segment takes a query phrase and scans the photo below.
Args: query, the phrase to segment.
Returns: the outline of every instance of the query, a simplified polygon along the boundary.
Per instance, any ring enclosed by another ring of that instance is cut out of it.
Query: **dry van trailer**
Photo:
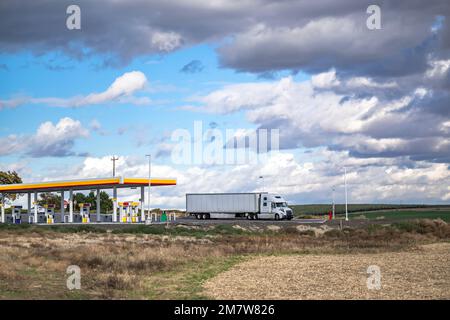
[[[186,210],[189,215],[194,216],[198,219],[228,219],[244,217],[251,219],[292,219],[292,210],[288,209],[285,201],[280,195],[270,194],[267,192],[260,192],[258,193],[192,193],[186,194]],[[277,207],[277,204],[284,204],[283,208]]]

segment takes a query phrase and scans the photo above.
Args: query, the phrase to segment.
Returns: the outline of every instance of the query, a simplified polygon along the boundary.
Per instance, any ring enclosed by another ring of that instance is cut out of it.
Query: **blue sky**
[[[94,134],[96,138],[78,142],[76,147],[80,150],[89,150],[90,154],[97,156],[114,153],[130,153],[141,154],[149,151],[149,146],[139,147],[131,133],[121,134],[116,133],[122,128],[135,127],[145,128],[147,140],[157,139],[163,132],[181,128],[191,128],[194,120],[200,120],[207,124],[214,121],[226,124],[228,129],[255,127],[246,122],[242,113],[219,117],[213,114],[180,110],[181,106],[188,104],[191,96],[206,94],[224,85],[233,83],[267,81],[258,75],[236,71],[220,67],[214,49],[208,45],[200,45],[168,54],[144,57],[137,59],[123,68],[98,68],[102,63],[102,57],[94,57],[81,61],[74,60],[59,52],[50,52],[41,56],[36,56],[29,52],[13,55],[3,54],[0,59],[9,69],[0,71],[0,79],[3,84],[0,89],[2,100],[18,96],[49,97],[67,98],[74,96],[104,91],[117,77],[129,71],[138,70],[145,74],[149,82],[150,98],[154,101],[150,105],[134,106],[130,104],[110,105],[106,104],[75,108],[64,108],[26,103],[19,108],[2,109],[1,124],[2,135],[19,134],[32,134],[43,121],[57,122],[61,118],[67,116],[75,118],[87,125],[94,120],[98,121],[107,135]],[[194,60],[201,61],[203,71],[189,74],[180,71],[184,66]],[[298,74],[295,79],[308,79],[307,74]]]
[[[229,84],[245,82],[263,82],[268,80],[259,75],[220,67],[213,47],[209,45],[199,45],[168,54],[141,57],[121,68],[113,67],[99,68],[103,61],[101,55],[80,61],[71,58],[60,52],[52,52],[39,56],[26,52],[15,55],[2,54],[1,60],[9,67],[0,73],[1,82],[5,84],[0,91],[4,100],[20,96],[69,98],[75,96],[104,91],[118,76],[137,69],[147,75],[149,93],[143,93],[142,96],[149,96],[153,102],[147,105],[137,106],[125,103],[118,105],[112,103],[73,108],[49,106],[44,104],[24,104],[17,108],[6,108],[2,110],[1,125],[2,135],[21,134],[33,134],[42,122],[49,121],[55,123],[65,116],[80,120],[86,127],[96,120],[101,126],[100,132],[92,132],[91,138],[78,140],[73,149],[78,152],[87,152],[90,156],[100,157],[113,154],[142,155],[156,152],[155,146],[157,141],[177,128],[186,128],[192,131],[193,121],[203,121],[206,131],[208,124],[215,122],[227,129],[256,128],[245,119],[244,112],[219,116],[205,112],[191,112],[179,108],[190,103],[191,96],[204,95]],[[46,156],[43,160],[33,159],[29,165],[32,170],[40,170],[61,160]],[[190,73],[181,72],[182,68],[193,61],[201,61],[201,71]],[[11,154],[2,158],[6,161],[14,162],[23,159],[21,155]],[[299,80],[309,79],[308,74],[299,73],[293,77]],[[272,76],[274,80],[289,74],[288,70]],[[65,161],[70,164],[79,160],[68,157]],[[135,131],[129,128],[139,128],[139,133]],[[166,159],[156,159],[155,163]]]
[[[370,30],[366,25],[367,14],[360,1],[350,1],[345,9],[324,0],[311,7],[302,2],[274,3],[270,13],[256,0],[243,4],[218,4],[214,7],[180,2],[153,2],[127,7],[113,1],[107,1],[110,19],[100,16],[98,4],[80,0],[82,18],[81,30],[66,30],[64,4],[51,1],[38,5],[29,1],[34,13],[16,11],[14,2],[8,2],[0,16],[0,30],[15,30],[11,33],[0,33],[0,170],[17,170],[26,181],[47,180],[110,175],[111,168],[110,155],[119,155],[119,174],[146,175],[146,154],[153,154],[155,175],[176,175],[180,183],[175,190],[161,190],[160,200],[174,206],[182,206],[184,192],[202,191],[257,191],[262,187],[258,177],[262,174],[272,191],[283,193],[295,203],[313,203],[330,201],[332,187],[342,190],[344,165],[348,170],[353,202],[409,202],[444,203],[450,201],[449,179],[450,143],[449,100],[450,57],[446,44],[448,40],[448,17],[442,10],[444,3],[437,1],[427,7],[408,9],[401,3],[381,5],[383,17],[381,30]],[[174,146],[171,136],[177,129],[186,129],[192,133],[194,121],[202,121],[204,128],[230,129],[250,133],[259,129],[280,130],[280,150],[264,163],[234,165],[176,164],[171,157]]]

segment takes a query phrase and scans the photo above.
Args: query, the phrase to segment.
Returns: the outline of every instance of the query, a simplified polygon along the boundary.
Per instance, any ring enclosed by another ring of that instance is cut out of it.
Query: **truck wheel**
[[[203,214],[202,217],[203,220],[206,220],[207,218],[207,214]]]
[[[200,214],[196,214],[196,219],[199,220],[201,219],[201,215]]]
[[[251,218],[250,214],[247,214],[247,220],[250,220]]]
[[[279,220],[280,218],[278,214],[275,214],[275,220]]]

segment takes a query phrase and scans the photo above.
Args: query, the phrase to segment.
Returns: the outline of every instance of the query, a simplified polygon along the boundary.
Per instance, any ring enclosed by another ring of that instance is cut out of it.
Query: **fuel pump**
[[[130,205],[130,210],[131,222],[133,223],[137,223],[140,221],[139,218],[139,207],[140,203],[138,202],[131,202]]]
[[[82,221],[82,223],[89,223],[90,221],[90,208],[91,204],[87,203],[80,203],[79,205],[80,209],[80,213]]]
[[[44,205],[45,211],[45,216],[47,225],[48,224],[53,224],[54,222],[54,216],[55,204],[46,204]]]
[[[130,205],[129,202],[119,202],[119,208],[120,222],[125,223],[129,222],[129,209]]]
[[[16,224],[20,224],[21,222],[21,214],[22,206],[13,206],[11,207],[12,211],[12,215],[13,223]]]
[[[118,202],[119,208],[120,222],[125,223],[136,223],[140,221],[138,212],[140,203],[138,202],[130,202],[126,201],[128,202]]]

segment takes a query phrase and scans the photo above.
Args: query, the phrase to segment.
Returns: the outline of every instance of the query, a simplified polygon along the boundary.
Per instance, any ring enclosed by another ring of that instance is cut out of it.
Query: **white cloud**
[[[55,124],[49,121],[42,123],[37,130],[35,134],[31,135],[11,135],[0,139],[0,155],[7,155],[11,154],[24,153],[33,157],[53,156],[58,157],[76,155],[72,150],[76,140],[80,138],[85,138],[89,136],[89,131],[83,127],[80,121],[66,117],[61,119]]]
[[[5,137],[0,138],[0,156],[14,153],[22,149],[23,147],[23,143],[21,143],[21,137],[14,134],[12,134]]]
[[[430,67],[426,72],[426,77],[431,78],[443,77],[448,71],[450,67],[450,59],[446,60],[433,60],[429,61]]]
[[[77,96],[69,98],[65,98],[47,97],[43,98],[23,97],[15,98],[8,100],[4,100],[0,101],[0,109],[3,107],[16,107],[20,105],[28,103],[33,104],[46,104],[51,106],[64,107],[79,107],[83,106],[108,103],[110,102],[143,104],[149,102],[148,98],[144,97],[134,97],[133,94],[145,88],[147,81],[145,74],[139,71],[130,71],[116,78],[112,84],[104,91],[99,93],[93,93],[83,96]]]
[[[128,72],[117,78],[115,80],[106,91],[99,93],[92,93],[87,96],[82,98],[74,104],[75,106],[84,105],[106,103],[104,102],[112,101],[120,97],[125,96],[129,96],[139,90],[143,89],[147,82],[146,76],[142,72],[138,71],[131,71],[133,72]]]
[[[208,94],[192,99],[201,105],[197,110],[225,114],[244,110],[247,120],[263,128],[280,128],[280,148],[287,148],[327,146],[336,150],[348,150],[354,154],[363,157],[383,156],[387,157],[408,156],[419,159],[427,158],[433,161],[445,162],[450,154],[450,145],[442,142],[448,140],[445,136],[446,131],[443,123],[448,119],[438,114],[428,113],[417,107],[426,104],[423,100],[431,98],[419,88],[403,95],[391,97],[387,89],[395,89],[398,85],[393,82],[379,83],[370,78],[356,77],[341,79],[337,77],[335,70],[313,76],[311,80],[298,82],[291,77],[286,77],[277,81],[234,84],[225,86]]]
[[[157,50],[166,52],[170,52],[176,49],[181,46],[182,42],[182,39],[180,34],[173,32],[155,32],[152,36],[151,42],[152,44]]]
[[[342,81],[337,77],[335,68],[329,71],[313,75],[311,78],[311,83],[313,87],[323,89],[328,89],[333,88],[340,87],[341,91],[346,90],[351,90],[363,88],[380,89],[386,89],[393,88],[397,87],[397,82],[391,81],[381,83],[377,82],[370,78],[366,77],[352,77],[348,79]]]
[[[318,74],[312,76],[311,81],[311,82],[314,87],[321,88],[328,88],[340,85],[340,81],[337,78],[335,69],[332,69],[332,70]]]
[[[395,82],[391,81],[383,83],[378,83],[374,81],[370,78],[364,77],[353,77],[355,78],[351,78],[346,82],[346,86],[350,88],[358,88],[362,87],[371,88],[382,88],[380,89],[387,88],[394,88],[398,86]]]
[[[261,165],[209,166],[193,166],[182,169],[166,164],[152,163],[152,177],[177,178],[177,186],[163,187],[155,187],[151,189],[151,199],[152,207],[169,208],[185,208],[185,194],[191,192],[254,192],[261,191],[263,187],[260,175],[264,176],[264,186],[266,191],[282,193],[293,203],[309,203],[314,202],[331,203],[331,188],[336,187],[336,201],[340,203],[344,202],[343,175],[343,167],[347,166],[348,174],[349,203],[394,203],[400,201],[404,203],[437,203],[446,201],[448,194],[448,183],[450,179],[450,173],[445,164],[433,164],[420,162],[418,166],[411,168],[405,167],[403,160],[386,159],[378,158],[364,159],[349,157],[347,152],[337,152],[320,149],[315,149],[306,160],[302,160],[290,153],[285,152],[275,153]],[[90,178],[112,176],[112,164],[109,156],[104,157],[87,157],[79,165],[63,167],[47,176],[27,174],[25,181],[32,181]],[[136,177],[148,177],[148,164],[145,157],[119,155],[119,159],[116,163],[116,174],[121,176]],[[140,190],[120,189],[119,200],[139,200]]]

